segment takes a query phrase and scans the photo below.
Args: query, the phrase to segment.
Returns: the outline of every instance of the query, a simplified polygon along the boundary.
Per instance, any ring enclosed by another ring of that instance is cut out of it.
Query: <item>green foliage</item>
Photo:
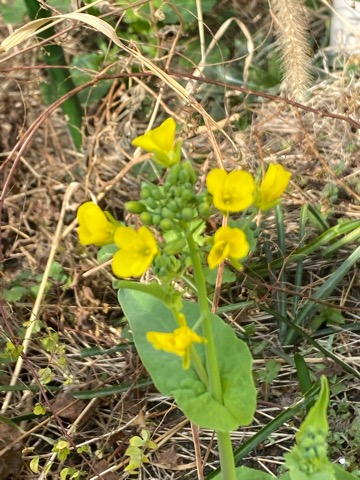
[[[103,246],[98,250],[97,255],[97,260],[99,264],[101,264],[106,262],[110,260],[118,250],[120,248],[115,244],[109,244]]]
[[[179,14],[183,23],[186,24],[197,21],[197,14],[196,3],[192,0],[173,0],[168,4],[160,0],[152,0],[152,8],[157,11],[158,18],[165,24],[175,24],[179,23]],[[132,26],[132,30],[137,33],[142,32],[152,24],[151,10],[147,2],[145,5],[141,5],[135,9],[128,9],[123,21]],[[216,4],[216,0],[202,0],[201,5],[202,11],[204,14],[210,12]],[[137,0],[132,0],[126,3],[128,5],[132,3],[137,3]],[[123,5],[123,0],[118,0],[119,4]]]
[[[53,373],[50,367],[45,367],[47,368],[39,369],[38,373],[39,377],[39,380],[42,385],[45,385],[51,382],[53,377]]]
[[[315,332],[320,328],[322,324],[326,324],[328,326],[338,326],[344,324],[345,320],[342,313],[339,309],[327,306],[319,305],[318,308],[318,314],[314,316],[311,321],[310,326],[311,330]]]
[[[5,3],[0,3],[0,15],[2,16],[5,23],[15,24],[21,22],[24,18],[27,12],[27,9],[24,0],[11,0]]]
[[[3,298],[10,303],[22,300],[29,297],[34,298],[38,293],[43,274],[38,274],[34,276],[30,269],[21,273],[7,286],[3,290]],[[67,275],[61,265],[55,261],[50,268],[49,279],[47,282],[45,291],[47,292],[55,285],[59,286],[62,291],[64,291],[68,288],[72,281],[71,277]]]
[[[257,470],[243,466],[241,467],[236,468],[236,480],[271,480],[275,478],[271,475],[267,473]],[[222,480],[223,477],[222,477],[221,473],[220,473],[213,477],[211,477],[215,480]]]
[[[84,472],[72,467],[66,467],[61,470],[60,475],[60,480],[76,480],[80,478],[85,475],[86,475],[86,472]]]
[[[36,404],[33,410],[33,413],[38,416],[40,415],[44,415],[46,414],[46,410],[45,409],[41,404],[37,403]],[[35,473],[37,473],[36,471]]]
[[[199,378],[194,368],[184,371],[180,357],[160,351],[154,352],[154,348],[146,339],[146,333],[151,330],[167,332],[177,327],[171,313],[162,302],[152,296],[137,291],[127,290],[119,290],[119,301],[129,321],[134,337],[135,344],[145,367],[149,372],[156,386],[163,394],[173,396],[179,406],[190,420],[202,427],[209,428],[219,431],[227,431],[251,423],[256,403],[256,392],[252,378],[251,355],[245,343],[236,337],[231,327],[227,325],[216,315],[212,315],[211,320],[214,334],[217,339],[216,346],[223,392],[223,404],[218,403],[209,393],[206,386]],[[191,328],[199,318],[198,305],[186,302],[183,311]],[[197,351],[204,362],[204,352],[200,345]]]
[[[13,343],[9,341],[7,341],[5,345],[5,349],[4,350],[0,355],[0,364],[7,363],[15,362],[21,354],[23,347],[22,345],[17,346]]]
[[[101,47],[100,51],[88,53],[76,56],[72,59],[71,64],[73,68],[71,74],[73,80],[76,86],[83,84],[91,80],[94,76],[100,72],[105,61],[105,57],[108,63],[115,59],[118,54],[118,47],[114,47],[107,53],[105,43],[97,40]],[[92,87],[82,90],[79,94],[79,98],[82,105],[90,105],[96,103],[106,95],[110,88],[112,81],[108,80],[103,80]]]
[[[272,360],[267,360],[265,363],[265,368],[260,370],[256,373],[257,378],[261,381],[267,384],[270,384],[277,376],[281,368],[281,366],[276,360],[270,359]]]
[[[157,444],[150,440],[150,434],[148,430],[142,429],[140,436],[133,436],[130,440],[130,445],[125,452],[125,456],[126,455],[130,457],[128,466],[123,470],[128,472],[131,474],[139,474],[138,470],[143,463],[149,462],[148,456],[143,453],[147,450],[154,450],[158,449]]]
[[[66,461],[67,458],[70,453],[70,445],[68,441],[63,439],[58,439],[55,443],[52,449],[52,452],[56,452],[57,455],[56,455],[59,461]]]

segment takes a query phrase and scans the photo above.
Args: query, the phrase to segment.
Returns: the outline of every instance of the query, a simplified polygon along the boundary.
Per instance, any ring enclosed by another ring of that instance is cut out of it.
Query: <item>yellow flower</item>
[[[183,368],[187,370],[190,366],[190,348],[193,343],[205,343],[206,339],[200,336],[188,327],[185,316],[182,314],[178,315],[179,328],[175,329],[172,333],[154,332],[151,331],[147,333],[146,338],[152,344],[155,349],[161,350],[169,353],[173,353],[183,358]]]
[[[151,231],[145,226],[140,227],[137,231],[130,227],[121,226],[116,229],[114,236],[114,241],[120,250],[113,255],[112,267],[114,274],[120,277],[137,277],[142,275],[148,268],[159,251],[155,238]]]
[[[268,169],[260,185],[256,190],[254,204],[261,210],[268,210],[277,204],[280,200],[281,195],[282,195],[287,187],[290,180],[291,173],[286,170],[280,165],[270,164]]]
[[[78,232],[79,240],[82,245],[86,245],[93,244],[97,246],[102,246],[108,244],[113,243],[114,232],[116,228],[115,224],[110,222],[106,214],[101,209],[99,206],[92,202],[86,202],[80,206],[77,212],[77,217],[79,224]]]
[[[181,155],[181,141],[175,141],[176,122],[170,117],[163,122],[160,126],[136,138],[132,142],[132,144],[154,154],[154,160],[163,166],[168,167],[179,162]]]
[[[245,209],[250,206],[253,202],[254,181],[253,177],[249,172],[238,170],[227,173],[225,170],[216,168],[209,172],[206,181],[208,192],[213,195],[213,203],[216,208],[223,212],[238,212]]]
[[[224,226],[219,228],[214,235],[214,243],[207,260],[210,268],[212,269],[221,264],[227,258],[235,268],[240,269],[242,268],[238,260],[246,256],[249,251],[249,244],[245,234],[241,229]]]

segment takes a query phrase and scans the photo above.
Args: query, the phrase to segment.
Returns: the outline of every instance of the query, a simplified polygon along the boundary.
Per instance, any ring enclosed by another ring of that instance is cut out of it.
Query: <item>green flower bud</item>
[[[130,201],[126,203],[125,204],[125,208],[129,213],[138,214],[139,214],[145,211],[146,209],[145,205],[142,203],[138,201]]]
[[[178,176],[182,168],[182,165],[179,163],[177,163],[170,168],[166,179],[166,182],[172,185],[176,184],[178,180]]]
[[[188,203],[194,200],[194,195],[193,191],[189,190],[183,190],[181,196],[184,202]]]
[[[194,218],[195,217],[195,213],[193,209],[191,208],[184,208],[181,213],[181,216],[183,220],[190,220]]]
[[[146,200],[146,206],[153,210],[157,209],[158,205],[158,201],[157,201],[152,197],[151,197]]]
[[[145,211],[140,214],[140,219],[143,224],[148,226],[152,226],[153,224],[153,215],[146,211]]]
[[[161,220],[161,216],[158,214],[154,214],[153,217],[153,223],[156,227],[157,226],[159,225]]]
[[[174,214],[169,208],[165,207],[163,207],[161,211],[161,213],[164,219],[173,219],[174,215]]]
[[[180,173],[179,174],[179,182],[184,184],[188,182],[189,182],[190,178],[189,172],[185,169],[182,169]]]
[[[152,194],[152,190],[153,190],[155,186],[152,184],[147,182],[143,182],[141,185],[140,197],[143,199],[145,199],[149,198]]]
[[[163,218],[160,222],[160,227],[165,231],[170,230],[175,227],[173,221],[167,218]]]
[[[172,212],[172,216],[179,210],[178,206],[175,201],[176,200],[170,200],[167,205],[167,209],[171,211]]]
[[[182,171],[187,171],[189,179],[189,180],[193,185],[195,184],[197,180],[197,176],[190,162],[187,161],[182,164]]]
[[[184,238],[178,238],[178,239],[168,242],[163,249],[164,253],[169,254],[169,255],[176,254],[180,252],[185,248],[186,242]]]
[[[163,190],[161,186],[159,188],[159,186],[153,190],[152,195],[153,199],[158,200],[162,200],[160,199],[164,198]]]
[[[210,215],[210,211],[211,209],[208,203],[204,202],[203,202],[198,206],[198,210],[200,217],[205,218],[206,218]]]

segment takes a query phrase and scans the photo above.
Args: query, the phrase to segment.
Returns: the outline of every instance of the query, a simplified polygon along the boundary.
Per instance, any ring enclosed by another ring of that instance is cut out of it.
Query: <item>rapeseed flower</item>
[[[153,346],[156,349],[175,354],[183,358],[183,367],[186,371],[190,366],[190,348],[193,343],[205,343],[206,339],[200,336],[190,328],[187,324],[185,315],[181,314],[178,314],[178,318],[179,328],[175,329],[172,333],[155,332],[151,331],[147,333],[146,338]]]
[[[254,202],[255,206],[264,211],[269,209],[279,203],[281,195],[283,194],[289,184],[291,173],[283,168],[281,165],[270,164],[268,169],[260,185],[256,189]]]
[[[214,243],[207,260],[210,268],[212,269],[218,266],[227,258],[233,266],[238,269],[241,269],[242,267],[238,260],[245,257],[249,251],[249,245],[244,231],[238,228],[232,228],[224,225],[217,230],[214,236]]]
[[[223,212],[239,212],[249,207],[253,202],[253,195],[255,184],[253,177],[249,172],[238,170],[227,173],[225,170],[216,168],[209,172],[206,181],[208,191],[213,197],[213,203],[216,208]]]
[[[154,154],[154,160],[165,167],[169,167],[180,161],[181,155],[181,140],[175,140],[176,122],[170,117],[163,122],[160,126],[145,133],[145,134],[135,138],[132,142],[132,144]]]
[[[78,234],[80,243],[85,246],[86,245],[93,244],[97,246],[101,246],[113,243],[114,232],[117,227],[116,223],[109,220],[109,218],[113,218],[108,214],[104,213],[98,205],[92,202],[86,202],[80,206],[77,212],[77,218],[79,223]]]
[[[114,236],[114,242],[119,247],[119,251],[114,254],[112,265],[113,273],[119,277],[137,277],[142,275],[148,268],[151,264],[154,258],[159,252],[158,246],[152,232],[145,226],[140,227],[137,231],[130,227],[125,226],[121,226],[116,229]]]

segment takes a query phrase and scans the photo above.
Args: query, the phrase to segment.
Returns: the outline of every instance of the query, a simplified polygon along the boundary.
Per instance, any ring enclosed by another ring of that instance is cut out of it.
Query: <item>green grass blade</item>
[[[296,262],[319,249],[322,246],[333,241],[337,236],[344,235],[360,227],[360,220],[352,220],[334,226],[332,227],[305,246],[297,249],[290,255],[286,259],[286,263],[288,264]],[[254,266],[253,269],[256,273],[262,276],[267,274],[269,270],[275,270],[283,267],[284,262],[283,259],[278,259],[273,261],[269,265],[262,262]]]
[[[324,216],[318,209],[311,205],[310,206],[309,204],[308,209],[309,216],[312,215],[318,223],[319,225],[322,229],[324,231],[328,230],[330,228],[330,224],[327,222],[325,217]]]
[[[290,320],[286,317],[282,317],[279,313],[263,305],[262,304],[261,309],[267,313],[273,315],[276,320],[285,322],[290,327],[293,329],[297,336],[301,336],[307,340],[307,342],[314,346],[318,350],[323,353],[326,357],[330,358],[337,364],[345,371],[353,375],[360,380],[360,373],[348,364],[342,360],[336,355],[324,347],[319,343],[310,335],[302,328]]]
[[[325,256],[329,255],[340,248],[350,243],[356,242],[360,237],[360,227],[358,227],[351,232],[346,235],[342,238],[335,242],[324,250],[323,255]]]
[[[297,375],[299,381],[300,389],[303,395],[312,388],[312,384],[308,367],[305,361],[303,356],[297,352],[294,355],[294,359]],[[307,405],[307,412],[311,408],[312,404]]]
[[[308,206],[306,204],[302,206],[300,214],[299,231],[299,245],[301,249],[304,246],[305,236],[306,223],[308,211]],[[294,285],[294,289],[296,293],[301,291],[303,271],[303,258],[298,260],[295,276]],[[292,312],[293,318],[295,318],[299,301],[299,295],[294,295],[292,299]]]
[[[68,69],[63,49],[60,45],[55,44],[51,45],[46,45],[42,47],[45,53],[43,57],[44,62],[50,66],[56,66],[60,68],[48,68],[48,74],[51,80],[51,86],[57,98],[61,97],[74,89],[75,85],[71,77],[69,67]],[[65,115],[68,119],[69,130],[73,139],[76,149],[80,151],[82,144],[82,109],[78,95],[72,95],[69,99],[64,102],[61,107]],[[37,0],[24,0],[30,17],[33,20],[39,18],[46,18],[50,16],[50,11],[42,7]],[[38,36],[44,39],[48,38],[56,34],[55,28],[49,28],[38,34]]]
[[[305,325],[311,318],[317,307],[316,300],[323,300],[327,298],[339,284],[342,279],[349,271],[360,259],[360,245],[330,276],[312,295],[312,300],[308,300],[295,320],[297,325]],[[287,337],[285,340],[285,344],[292,344],[297,335],[294,330],[289,330]]]
[[[282,259],[285,259],[286,255],[285,228],[284,223],[284,215],[283,210],[280,204],[276,206],[275,211],[276,225],[277,229],[278,245],[279,251]],[[287,312],[287,295],[285,291],[286,285],[286,276],[285,269],[282,269],[278,281],[278,283],[282,291],[276,291],[277,305],[277,310],[282,316],[286,316]],[[279,325],[279,332],[280,342],[286,337],[287,333],[287,325],[281,322]]]
[[[139,388],[143,388],[154,384],[150,378],[145,378],[140,380],[135,383],[129,383],[115,384],[108,387],[101,388],[93,390],[89,390],[73,391],[72,394],[75,398],[82,399],[86,399],[99,398],[120,393],[126,392],[130,389]]]

